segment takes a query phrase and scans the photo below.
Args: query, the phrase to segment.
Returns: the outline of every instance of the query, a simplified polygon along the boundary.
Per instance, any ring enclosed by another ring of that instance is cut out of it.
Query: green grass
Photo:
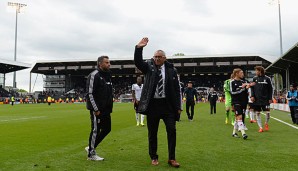
[[[101,156],[105,157],[105,161],[99,162],[87,161],[84,149],[87,145],[90,127],[89,114],[84,104],[54,104],[50,106],[43,104],[0,105],[0,171],[25,170],[60,170],[65,171],[104,170],[175,170],[167,165],[167,146],[165,126],[162,120],[159,129],[159,142],[158,150],[160,166],[151,166],[148,152],[147,127],[136,127],[133,104],[122,104],[116,103],[112,115],[112,131],[104,140],[97,150]],[[209,103],[200,103],[195,106],[195,120],[188,123],[185,112],[182,113],[181,122],[177,123],[177,138],[176,157],[181,166],[180,170],[193,171],[203,170],[201,171],[224,170],[228,171],[237,170],[258,170],[262,171],[281,170],[298,170],[298,152],[297,148],[298,136],[298,130],[274,120],[270,119],[270,132],[258,133],[258,127],[256,123],[252,124],[247,122],[248,132],[248,140],[231,137],[232,125],[224,125],[224,104],[217,104],[217,115],[209,115]],[[274,110],[271,115],[291,124],[290,116],[286,113]]]

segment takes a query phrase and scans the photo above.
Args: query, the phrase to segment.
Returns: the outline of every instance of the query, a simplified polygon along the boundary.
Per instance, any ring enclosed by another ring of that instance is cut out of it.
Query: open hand
[[[150,40],[146,37],[142,38],[142,39],[137,45],[138,48],[145,47],[149,41]]]

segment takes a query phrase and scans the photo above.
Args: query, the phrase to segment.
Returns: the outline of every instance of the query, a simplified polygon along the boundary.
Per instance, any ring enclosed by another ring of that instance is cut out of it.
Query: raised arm
[[[148,43],[149,39],[147,37],[143,37],[145,38],[142,38],[140,42],[135,46],[134,59],[135,64],[138,69],[143,73],[145,74],[147,72],[148,68],[148,67],[147,63],[143,61],[143,49]]]

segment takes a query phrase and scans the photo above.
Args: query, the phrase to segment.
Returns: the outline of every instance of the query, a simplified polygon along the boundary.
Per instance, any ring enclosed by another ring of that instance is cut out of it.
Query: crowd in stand
[[[74,98],[74,100],[85,99],[86,91],[85,93],[85,88],[80,87],[76,87],[71,93],[55,91],[51,90],[47,91],[42,91],[38,96],[36,100],[32,97],[28,97],[28,93],[22,93],[16,92],[12,90],[8,91],[0,87],[0,102],[2,101],[4,102],[6,98],[13,96],[16,98],[16,101],[21,101],[19,100],[25,101],[26,98],[28,98],[30,102],[43,102],[49,95],[54,99],[61,99],[65,102],[67,98],[70,99]],[[205,79],[199,78],[201,79],[196,79],[192,78],[192,82],[194,83],[194,87],[197,88],[199,101],[205,102],[207,98],[209,88],[213,87],[218,94],[221,100],[224,100],[223,94],[223,81],[216,78],[212,78]],[[131,87],[133,83],[134,85],[135,80],[130,78],[122,77],[121,78],[113,79],[114,97],[115,101],[119,99],[121,94],[132,94]],[[278,93],[275,91],[274,95],[274,99],[275,99],[277,103],[287,103],[286,98],[286,88]],[[180,81],[182,81],[181,87],[182,85],[182,91],[190,80],[186,79]],[[197,87],[207,87],[205,89]]]
[[[42,102],[49,96],[50,96],[54,99],[58,99],[63,98],[61,99],[65,101],[68,97],[70,99],[74,98],[76,100],[80,98],[85,99],[85,89],[81,87],[74,88],[72,93],[62,92],[51,90],[45,91],[45,90],[39,93],[37,98],[37,102]],[[130,78],[122,77],[124,78],[118,78],[113,80],[114,96],[116,100],[120,98],[120,95],[125,94],[130,94],[132,93],[131,86],[136,82]],[[199,80],[195,80],[195,85],[202,87],[215,87],[215,91],[216,89],[221,95],[221,84],[212,79],[211,79],[203,83],[205,81]],[[21,93],[13,92],[10,93],[3,89],[1,90],[0,88],[0,97],[9,97],[13,94],[15,97],[17,101],[27,98],[27,93]],[[199,101],[205,101],[207,97],[208,93],[206,88],[205,90],[200,90],[198,91],[198,95]],[[184,85],[186,85],[187,81],[186,80],[184,84],[181,84],[182,88],[182,92],[183,91]],[[31,102],[35,99],[30,99]]]
[[[114,97],[115,99],[119,99],[121,94],[130,94],[132,93],[131,88],[132,84],[133,84],[136,82],[131,79],[127,78],[123,77],[125,78],[118,78],[111,81],[113,81]]]

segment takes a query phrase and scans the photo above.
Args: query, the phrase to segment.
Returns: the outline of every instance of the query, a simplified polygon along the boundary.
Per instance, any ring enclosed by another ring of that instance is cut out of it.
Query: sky
[[[24,0],[20,1],[9,1],[27,4],[26,8],[18,15],[17,61],[34,65],[35,61],[51,60],[92,59],[96,60],[98,56],[107,55],[112,59],[122,58],[133,59],[134,47],[142,37],[149,37],[149,42],[144,51],[144,57],[151,57],[156,49],[163,49],[169,57],[177,53],[183,53],[187,55],[210,55],[257,54],[266,56],[269,61],[274,62],[280,55],[279,19],[278,0],[160,0],[62,0]],[[15,11],[7,9],[7,0],[0,0],[0,59],[14,60],[14,48],[16,16]],[[298,12],[298,0],[280,0],[283,53],[287,52],[298,40],[298,26],[297,22]],[[17,71],[17,87],[29,91],[29,73],[31,69]],[[43,89],[42,75],[32,74],[32,91],[39,91]],[[12,86],[13,74],[6,74],[6,86]]]

